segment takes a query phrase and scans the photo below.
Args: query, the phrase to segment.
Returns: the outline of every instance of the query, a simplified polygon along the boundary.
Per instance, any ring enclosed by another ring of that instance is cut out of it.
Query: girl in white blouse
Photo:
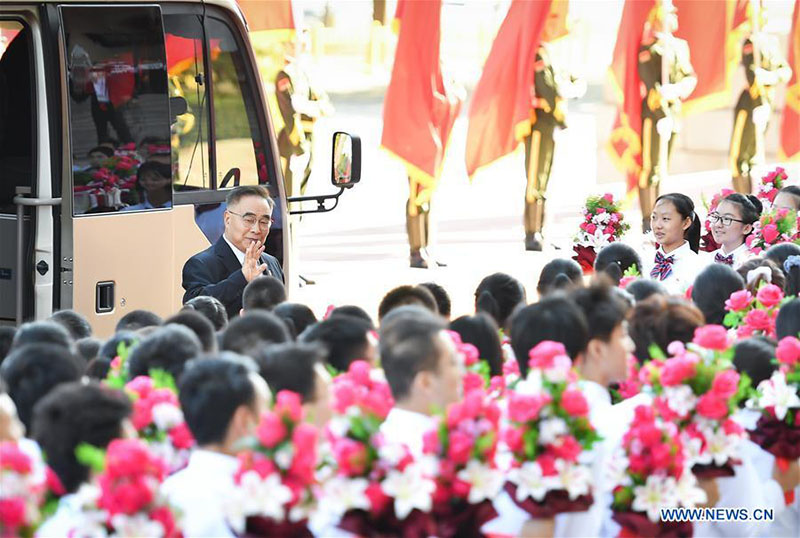
[[[712,235],[715,242],[722,246],[710,254],[712,262],[729,265],[736,269],[753,257],[745,242],[746,237],[753,231],[753,224],[761,217],[762,205],[757,196],[734,193],[722,198],[715,211],[709,214]]]
[[[699,219],[694,210],[694,203],[688,196],[678,193],[668,193],[657,198],[651,217],[651,226],[655,240],[659,245],[654,255],[643,259],[646,276],[658,281],[672,294],[684,294],[705,264],[698,254],[701,225]]]

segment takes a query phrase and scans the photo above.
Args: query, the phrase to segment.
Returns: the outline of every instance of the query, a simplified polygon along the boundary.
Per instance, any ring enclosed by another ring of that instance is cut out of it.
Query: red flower
[[[543,453],[535,460],[540,466],[542,470],[542,474],[545,476],[553,476],[558,474],[558,473],[555,467],[555,456],[551,453]]]
[[[587,416],[589,412],[589,407],[585,397],[579,390],[570,389],[563,392],[561,400],[561,405],[568,414],[572,416]]]
[[[768,332],[770,331],[773,325],[774,321],[768,312],[759,309],[755,309],[747,313],[744,322],[753,329]]]
[[[433,429],[426,431],[423,435],[423,452],[427,454],[439,454],[441,450],[441,446],[438,429]]]
[[[791,367],[800,362],[800,340],[792,336],[788,336],[781,339],[776,350],[776,358],[781,363]]]
[[[364,444],[348,438],[345,437],[337,439],[333,446],[333,452],[337,462],[342,472],[349,476],[357,476],[363,474],[366,470],[368,462],[368,454],[366,446]]]
[[[509,395],[508,408],[508,412],[509,418],[513,421],[521,423],[536,419],[542,407],[550,401],[549,396],[541,396],[523,395],[513,392]]]
[[[365,496],[369,499],[372,513],[375,514],[379,514],[383,512],[393,499],[385,494],[382,489],[380,483],[375,482],[371,482],[367,487],[365,491]]]
[[[363,385],[369,385],[371,382],[370,376],[371,368],[370,364],[362,360],[352,361],[349,367],[348,372],[355,383]]]
[[[781,288],[773,284],[767,284],[759,289],[757,293],[757,298],[764,306],[769,308],[778,304],[783,300],[784,294]]]
[[[726,417],[729,411],[727,401],[716,394],[712,392],[703,395],[698,401],[696,408],[698,413],[702,416],[711,419],[718,420]]]
[[[534,368],[546,369],[553,366],[553,360],[556,356],[563,355],[567,355],[566,349],[562,343],[546,340],[536,345],[529,353],[529,367]]]
[[[287,438],[288,431],[281,417],[276,412],[266,412],[262,416],[256,432],[259,441],[267,448],[273,448],[278,444]]]
[[[176,527],[175,520],[172,511],[165,506],[160,506],[150,512],[149,516],[151,520],[159,522],[164,529],[164,534],[165,538],[176,538],[182,535]]]
[[[698,345],[707,349],[723,351],[729,347],[727,331],[724,326],[716,325],[706,325],[695,330],[693,342]]]
[[[0,498],[0,521],[3,527],[8,531],[11,536],[15,535],[14,530],[28,523],[26,520],[26,508],[25,499],[21,497],[12,497],[10,498]]]
[[[696,367],[696,362],[684,356],[668,358],[661,367],[660,378],[662,385],[667,386],[674,386],[682,383],[695,375]]]
[[[183,422],[170,430],[169,433],[170,440],[173,446],[178,449],[188,449],[192,447],[195,441],[191,432],[185,422]]]
[[[741,290],[731,294],[730,298],[724,302],[727,311],[741,311],[747,309],[752,301],[753,297],[751,293],[747,290]]]
[[[582,450],[582,447],[578,441],[571,435],[562,436],[556,443],[550,445],[550,449],[555,456],[570,462],[576,462]]]
[[[32,465],[31,458],[19,448],[16,442],[10,441],[0,442],[0,469],[7,469],[15,472],[19,474],[29,474],[32,470]]]
[[[276,401],[274,408],[275,412],[286,417],[293,422],[301,422],[303,413],[301,396],[296,393],[286,390],[282,390],[277,394]]]
[[[125,389],[136,394],[140,398],[147,398],[154,389],[154,381],[148,376],[137,376],[125,385]],[[118,356],[115,360],[119,359]]]
[[[506,444],[511,451],[516,453],[521,452],[524,446],[523,432],[521,428],[507,428],[503,434],[504,440]]]
[[[724,371],[717,372],[712,383],[711,392],[721,399],[727,399],[733,396],[737,392],[740,375],[734,370],[722,370]]]
[[[772,244],[777,238],[779,234],[778,230],[776,225],[771,223],[763,227],[761,231],[762,236],[764,240],[767,244]]]
[[[480,390],[484,388],[484,380],[482,376],[472,371],[464,373],[463,382],[464,394],[468,394],[475,390]]]
[[[450,432],[449,441],[448,458],[459,466],[465,464],[469,461],[471,452],[474,444],[472,437],[459,431]]]

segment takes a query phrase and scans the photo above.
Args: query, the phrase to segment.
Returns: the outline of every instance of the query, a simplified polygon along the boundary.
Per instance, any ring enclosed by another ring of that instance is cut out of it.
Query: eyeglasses
[[[247,213],[249,214],[242,215],[229,210],[228,212],[241,218],[246,225],[251,228],[258,223],[259,228],[262,230],[266,230],[274,223],[274,219],[271,217],[266,217],[259,219],[253,214]]]
[[[732,217],[719,215],[719,214],[715,212],[708,215],[709,220],[714,224],[721,222],[724,227],[728,227],[734,222],[744,223],[744,220],[736,219]]]

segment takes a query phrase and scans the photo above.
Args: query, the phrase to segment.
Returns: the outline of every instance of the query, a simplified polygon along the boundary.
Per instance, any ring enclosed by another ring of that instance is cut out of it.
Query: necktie
[[[655,259],[655,265],[650,274],[652,278],[662,281],[664,280],[672,274],[672,266],[674,262],[674,256],[665,256],[660,252],[656,252]]]
[[[733,265],[733,254],[727,255],[729,256],[724,256],[717,252],[714,259],[716,263],[718,263],[725,264],[731,266]]]

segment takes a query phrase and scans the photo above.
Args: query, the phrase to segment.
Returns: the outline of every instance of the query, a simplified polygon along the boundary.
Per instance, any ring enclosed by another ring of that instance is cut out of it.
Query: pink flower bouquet
[[[588,198],[582,211],[583,219],[579,231],[574,238],[574,244],[573,249],[575,253],[573,257],[581,266],[585,274],[589,274],[593,271],[593,267],[597,252],[605,246],[619,239],[631,226],[624,221],[624,216],[621,211],[620,204],[611,194],[607,193],[602,196],[592,196]]]

